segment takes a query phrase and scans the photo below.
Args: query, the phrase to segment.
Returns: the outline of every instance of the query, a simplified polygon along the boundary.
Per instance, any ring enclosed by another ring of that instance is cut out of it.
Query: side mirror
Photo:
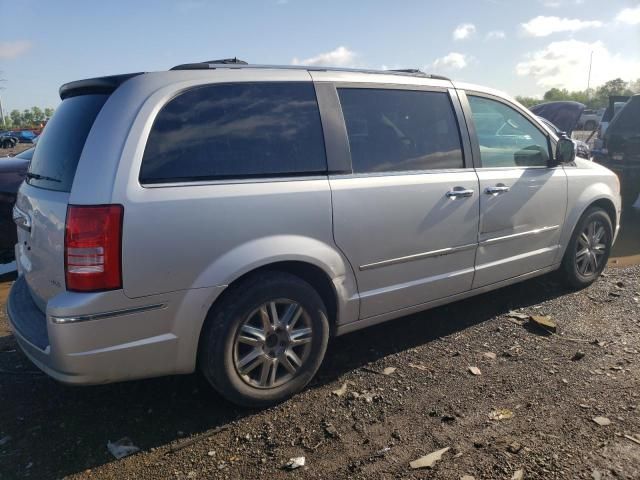
[[[574,162],[576,157],[576,150],[575,143],[564,133],[562,133],[556,147],[556,165],[569,164]]]

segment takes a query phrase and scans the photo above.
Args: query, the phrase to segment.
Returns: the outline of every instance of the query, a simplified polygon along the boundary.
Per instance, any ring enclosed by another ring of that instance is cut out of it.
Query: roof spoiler
[[[60,87],[59,92],[60,98],[63,100],[74,96],[90,94],[110,94],[128,79],[142,74],[142,71],[137,73],[100,77],[70,82],[65,84]]]

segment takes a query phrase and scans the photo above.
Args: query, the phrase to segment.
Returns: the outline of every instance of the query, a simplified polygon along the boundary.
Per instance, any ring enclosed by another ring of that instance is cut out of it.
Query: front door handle
[[[470,197],[474,194],[474,190],[470,189],[467,189],[463,187],[458,186],[456,187],[446,193],[446,197],[454,199],[459,198]]]
[[[484,190],[486,194],[495,195],[503,193],[509,192],[510,188],[509,186],[491,186],[493,187],[488,187]]]

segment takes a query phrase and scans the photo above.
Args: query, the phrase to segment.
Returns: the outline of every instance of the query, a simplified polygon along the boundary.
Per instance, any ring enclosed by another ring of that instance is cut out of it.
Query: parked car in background
[[[12,258],[15,245],[17,240],[16,233],[16,227],[12,218],[12,210],[15,203],[17,192],[20,185],[24,179],[35,148],[30,148],[13,157],[0,157],[0,258],[6,260],[8,256]]]
[[[585,109],[582,113],[580,117],[576,128],[581,130],[594,131],[598,127],[606,109],[602,108],[597,110]]]
[[[18,137],[12,134],[12,132],[0,132],[0,148],[5,149],[13,148],[17,145],[19,141]]]
[[[632,204],[640,193],[640,95],[635,95],[624,105],[611,121],[604,135],[602,149],[597,153],[595,160],[618,174],[621,182],[623,199],[626,204]]]
[[[11,133],[17,138],[18,138],[19,143],[33,143],[35,138],[39,135],[30,130],[21,130],[19,131],[12,131]]]
[[[19,234],[16,249],[18,273],[7,303],[9,321],[18,344],[35,365],[57,380],[75,384],[104,383],[200,370],[215,389],[237,404],[263,407],[284,400],[308,385],[322,362],[330,338],[557,270],[574,289],[592,284],[602,273],[619,227],[620,205],[617,176],[604,167],[576,157],[574,142],[558,136],[515,100],[494,90],[416,71],[366,71],[343,69],[243,65],[213,62],[179,65],[170,71],[105,77],[74,82],[60,87],[62,102],[42,134],[13,210]]]
[[[585,108],[584,104],[578,102],[568,101],[557,101],[540,104],[532,107],[529,109],[544,123],[555,132],[558,137],[563,133],[570,137],[578,125],[582,114]],[[585,142],[577,140],[573,140],[576,147],[577,156],[588,160],[591,156],[590,148]]]

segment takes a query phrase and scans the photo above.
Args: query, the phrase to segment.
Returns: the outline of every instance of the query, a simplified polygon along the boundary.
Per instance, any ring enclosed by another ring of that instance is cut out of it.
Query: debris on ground
[[[382,373],[387,376],[393,374],[396,370],[398,368],[392,367],[385,367]]]
[[[624,437],[629,440],[630,440],[635,443],[639,445],[640,445],[640,439],[636,438],[638,436],[633,436],[625,434]]]
[[[300,457],[296,457],[290,458],[288,462],[283,465],[283,469],[290,470],[294,470],[305,466],[305,464],[306,460],[304,456]]]
[[[10,439],[11,441],[11,437],[7,435],[1,438],[0,439],[0,446],[2,446],[6,444]]]
[[[606,417],[598,416],[592,419],[594,422],[601,426],[607,426],[611,424],[611,420]]]
[[[477,376],[481,375],[481,371],[478,367],[474,366],[468,366],[468,371],[469,369],[470,373],[476,376]]]
[[[489,418],[491,420],[502,420],[509,419],[513,418],[514,414],[511,410],[504,408],[502,409],[498,409],[491,412],[490,411]]]
[[[514,319],[525,321],[529,320],[530,315],[515,311],[512,311],[508,312],[507,317]]]
[[[115,442],[108,441],[107,446],[109,451],[116,459],[120,459],[127,456],[134,454],[141,450],[136,446],[133,443],[128,437],[125,437]]]
[[[507,447],[507,451],[514,454],[518,454],[522,449],[522,445],[517,442],[513,442]]]
[[[348,386],[348,382],[345,382],[340,388],[332,391],[332,394],[339,397],[343,396],[347,391]]]
[[[408,366],[422,371],[429,371],[429,368],[426,366],[422,364],[409,363]]]
[[[585,357],[585,353],[582,351],[577,351],[573,356],[571,359],[571,360],[576,361],[578,361],[584,358]]]
[[[491,360],[494,360],[498,357],[497,356],[495,353],[491,352],[486,352],[483,354],[483,358],[484,357]]]
[[[460,480],[475,480],[475,477],[470,475],[462,475],[464,476],[460,477]]]
[[[435,463],[441,459],[442,455],[448,451],[451,447],[446,447],[419,458],[409,463],[412,469],[432,468]]]
[[[534,324],[534,325],[552,333],[556,333],[557,329],[557,325],[553,319],[549,316],[543,315],[532,315],[529,317],[529,321]]]
[[[511,479],[512,480],[523,480],[524,478],[524,470],[522,469],[518,469],[520,470],[515,471]]]

